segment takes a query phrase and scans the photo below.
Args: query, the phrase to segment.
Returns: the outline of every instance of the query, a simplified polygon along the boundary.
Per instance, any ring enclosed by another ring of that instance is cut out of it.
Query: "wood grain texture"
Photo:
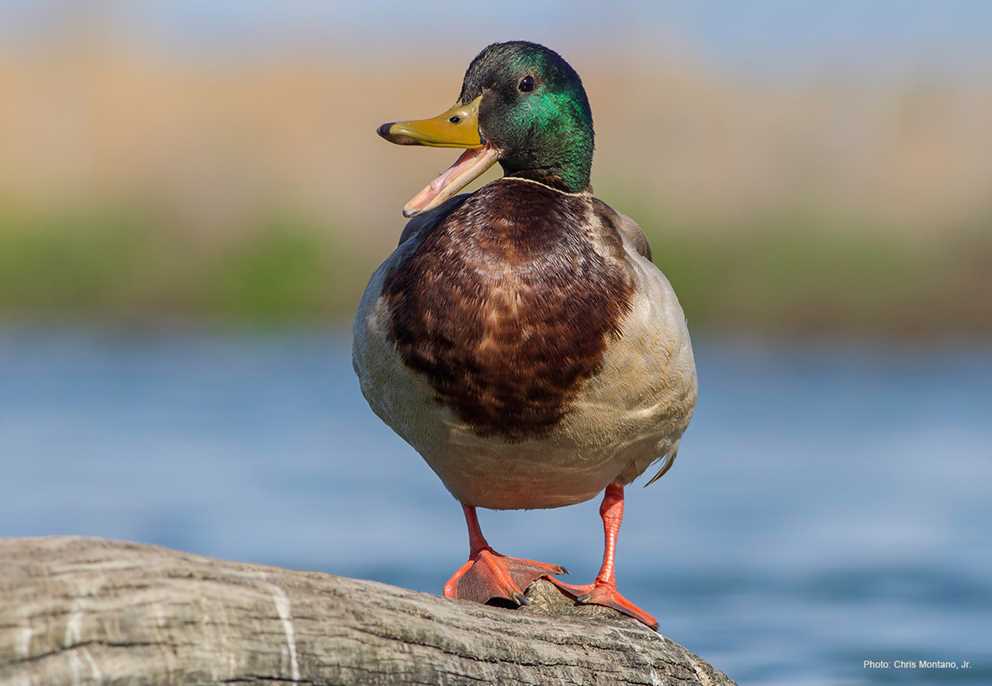
[[[0,684],[18,686],[57,684],[237,684],[268,683],[341,684],[667,684],[721,686],[734,682],[681,646],[603,608],[576,608],[545,581],[530,588],[531,605],[516,611],[447,600],[378,583],[328,575],[214,560],[157,547],[97,539],[48,538],[0,540]]]

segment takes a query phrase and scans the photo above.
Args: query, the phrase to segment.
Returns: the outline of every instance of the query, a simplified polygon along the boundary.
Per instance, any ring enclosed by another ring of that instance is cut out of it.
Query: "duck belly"
[[[696,380],[691,347],[681,311],[666,311],[665,299],[638,298],[624,323],[623,336],[606,350],[600,372],[585,381],[560,420],[540,437],[510,438],[479,432],[438,400],[437,393],[425,378],[407,367],[388,335],[388,307],[382,298],[362,302],[355,327],[354,364],[365,396],[374,412],[420,453],[454,496],[464,504],[497,509],[552,508],[591,500],[612,481],[631,482],[653,462],[671,453],[688,423],[696,397]]]

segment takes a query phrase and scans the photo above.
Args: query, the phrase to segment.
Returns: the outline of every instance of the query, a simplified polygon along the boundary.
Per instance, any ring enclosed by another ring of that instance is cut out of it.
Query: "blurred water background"
[[[992,367],[992,144],[992,6],[985,3],[813,2],[593,4],[504,2],[494,5],[287,2],[0,2],[0,536],[82,534],[133,539],[221,557],[360,576],[434,592],[465,556],[464,526],[457,506],[422,461],[367,410],[350,368],[349,320],[368,275],[396,243],[404,201],[454,158],[450,151],[395,148],[373,135],[382,120],[431,115],[451,104],[468,60],[489,41],[526,37],[557,48],[581,72],[598,126],[593,182],[598,196],[639,220],[682,300],[697,344],[702,400],[675,470],[650,490],[631,489],[618,563],[622,590],[659,616],[663,630],[745,684],[992,683],[992,553],[988,546]],[[483,525],[498,550],[565,564],[579,581],[594,575],[601,551],[596,502],[558,511],[482,513]],[[971,659],[970,671],[868,671],[864,659]]]

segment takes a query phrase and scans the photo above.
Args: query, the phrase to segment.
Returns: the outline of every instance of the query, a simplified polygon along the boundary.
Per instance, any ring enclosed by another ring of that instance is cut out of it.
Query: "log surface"
[[[576,607],[547,582],[539,581],[527,591],[532,602],[518,611],[454,601],[369,581],[211,559],[152,546],[98,539],[56,538],[0,540],[0,684],[18,686],[49,684],[228,684],[288,683],[315,684],[668,684],[712,686],[734,684],[728,677],[674,642],[606,608]]]

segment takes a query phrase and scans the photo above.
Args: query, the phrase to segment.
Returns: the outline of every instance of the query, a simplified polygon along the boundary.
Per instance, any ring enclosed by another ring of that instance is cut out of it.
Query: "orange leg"
[[[600,513],[603,523],[605,540],[603,561],[599,573],[592,584],[580,585],[567,584],[552,578],[551,581],[581,604],[596,604],[613,608],[640,621],[653,629],[657,629],[658,623],[653,616],[632,603],[619,593],[617,589],[615,569],[615,554],[619,531],[622,522],[624,506],[624,488],[621,484],[611,483],[606,489],[600,509]]]
[[[469,536],[469,560],[457,570],[444,586],[444,596],[453,599],[462,599],[485,603],[494,598],[504,598],[520,604],[526,604],[524,590],[538,578],[567,573],[561,566],[506,556],[494,551],[485,538],[479,525],[475,507],[463,505]]]

